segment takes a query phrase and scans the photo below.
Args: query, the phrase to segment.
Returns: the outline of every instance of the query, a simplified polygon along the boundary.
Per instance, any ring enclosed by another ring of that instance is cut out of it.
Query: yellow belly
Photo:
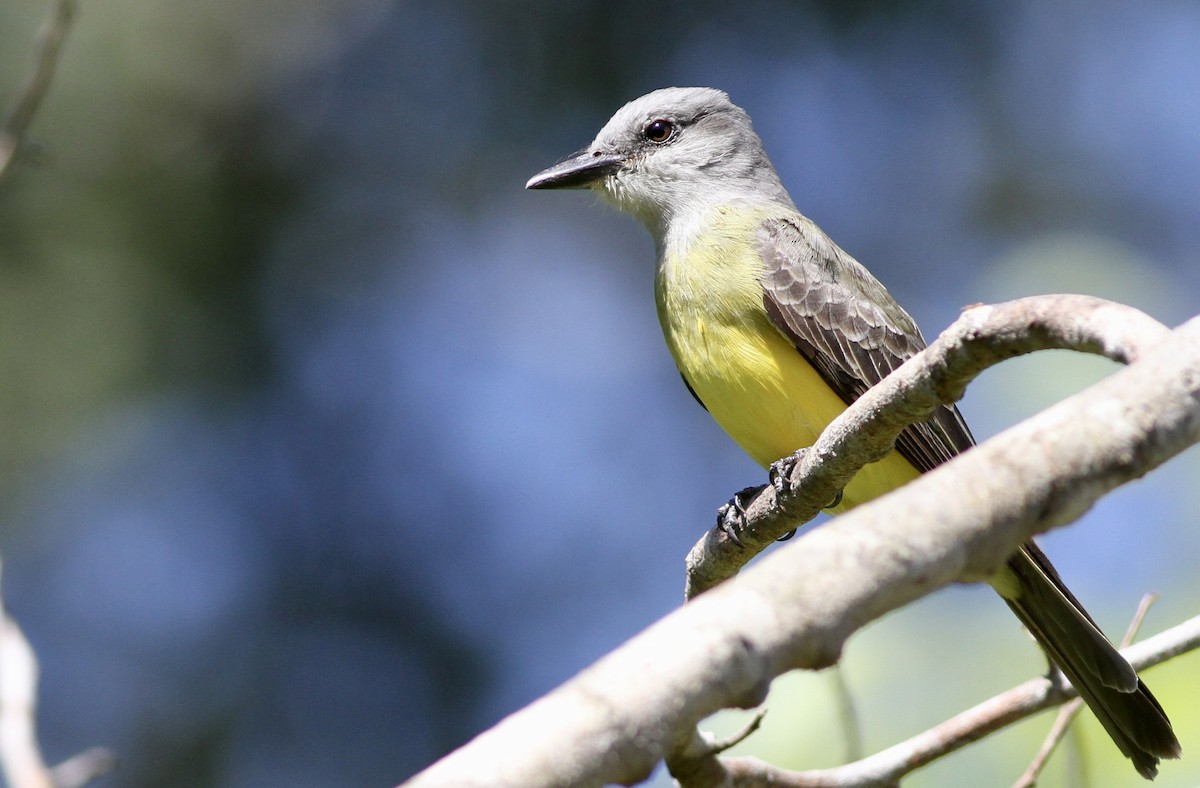
[[[762,266],[755,250],[755,230],[764,213],[723,210],[713,211],[702,242],[693,242],[681,249],[665,248],[656,279],[656,302],[666,342],[682,374],[718,424],[763,468],[811,443],[846,406],[787,339],[772,325],[764,307],[760,281]],[[845,490],[839,511],[874,498],[916,477],[919,471],[894,451],[884,459],[863,468]]]

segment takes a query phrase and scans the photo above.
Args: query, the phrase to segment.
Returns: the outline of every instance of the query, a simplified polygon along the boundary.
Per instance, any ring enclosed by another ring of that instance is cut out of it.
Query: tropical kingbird
[[[722,92],[711,88],[667,88],[650,93],[621,107],[586,149],[529,179],[527,189],[588,188],[642,222],[654,238],[657,255],[655,290],[657,309],[666,342],[688,388],[732,439],[763,467],[810,444],[847,405],[926,345],[915,323],[872,275],[796,209],[745,113]],[[991,583],[1078,691],[1116,744],[1143,777],[1154,778],[1159,758],[1178,758],[1181,748],[1162,707],[1064,584],[1041,550],[1030,540],[1013,555]],[[956,407],[944,406],[928,421],[905,428],[890,455],[861,469],[843,492],[839,512],[883,494],[971,448],[975,441]]]

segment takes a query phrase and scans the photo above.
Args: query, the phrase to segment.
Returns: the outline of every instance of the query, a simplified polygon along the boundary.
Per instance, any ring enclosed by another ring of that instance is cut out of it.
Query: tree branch
[[[0,769],[9,788],[77,788],[111,771],[116,762],[111,752],[103,748],[92,748],[51,769],[47,767],[38,744],[36,726],[37,689],[39,670],[35,654],[16,621],[9,615],[0,597]]]
[[[103,748],[92,748],[51,769],[44,762],[36,737],[36,698],[38,671],[36,656],[16,621],[4,610],[0,601],[0,766],[9,785],[15,788],[68,788],[85,784],[111,770],[115,761],[111,753]],[[0,128],[0,179],[4,176],[22,147],[27,132],[50,86],[61,55],[61,49],[78,9],[78,0],[58,0],[41,32],[39,48],[32,71]]]
[[[1054,679],[1044,677],[1031,680],[987,700],[920,734],[859,761],[830,769],[794,772],[777,768],[751,757],[721,758],[719,764],[706,764],[702,770],[689,763],[685,768],[692,773],[704,773],[708,781],[680,781],[685,788],[705,788],[709,786],[792,788],[861,788],[897,785],[902,777],[933,761],[1018,721],[1078,697],[1073,687],[1056,674]],[[1199,616],[1158,634],[1134,647],[1122,649],[1122,653],[1139,672],[1200,647],[1200,620]]]
[[[776,550],[753,567],[674,612],[541,699],[509,717],[412,779],[410,786],[591,786],[611,782],[630,784],[646,778],[658,761],[696,737],[695,723],[721,708],[757,706],[774,677],[792,669],[819,669],[835,662],[847,637],[864,624],[951,582],[968,582],[987,579],[1019,544],[1037,533],[1070,522],[1112,487],[1144,474],[1200,439],[1200,318],[1151,343],[1135,363],[882,498],[858,508]],[[901,390],[921,391],[921,375],[961,393],[945,372],[912,362],[899,371]],[[942,343],[958,350],[947,355],[947,366],[955,366],[968,343]],[[996,309],[972,310],[970,320],[984,323]],[[963,331],[967,341],[977,329]]]
[[[685,598],[690,599],[729,578],[780,537],[816,517],[865,464],[883,458],[893,447],[898,433],[911,424],[926,420],[942,405],[958,401],[969,383],[988,367],[1017,356],[1044,349],[1068,349],[1097,354],[1128,364],[1168,336],[1171,330],[1134,308],[1093,297],[1077,295],[1048,295],[969,309],[927,348],[861,397],[826,429],[814,446],[795,455],[798,459],[786,484],[767,486],[747,507],[736,542],[720,528],[712,528],[692,549],[687,558]]]
[[[43,28],[40,46],[33,71],[20,92],[0,131],[0,178],[2,178],[24,142],[25,135],[43,99],[48,91],[61,55],[61,48],[78,8],[78,0],[58,0],[50,18]]]
[[[17,624],[5,611],[0,618],[0,761],[7,784],[16,788],[55,788],[38,746],[35,729],[36,691],[38,668],[32,649]]]

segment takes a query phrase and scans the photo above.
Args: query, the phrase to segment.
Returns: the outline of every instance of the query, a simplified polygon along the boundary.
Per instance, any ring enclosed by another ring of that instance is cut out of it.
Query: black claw
[[[761,491],[763,487],[747,487],[736,493],[731,500],[718,509],[717,528],[726,534],[730,541],[740,548],[745,548],[737,533],[745,527],[746,507]]]
[[[778,542],[782,542],[790,540],[797,533],[797,529],[793,529],[788,532],[776,540]]]
[[[778,460],[769,466],[769,481],[778,494],[785,493],[790,483],[790,476],[803,457],[807,449],[800,449],[793,454]]]
[[[716,527],[720,530],[739,548],[745,548],[737,534],[744,516],[733,503],[736,499],[719,507],[717,514],[717,522]]]
[[[832,509],[838,506],[842,502],[843,496],[843,490],[839,490],[836,495],[832,502],[823,508]]]

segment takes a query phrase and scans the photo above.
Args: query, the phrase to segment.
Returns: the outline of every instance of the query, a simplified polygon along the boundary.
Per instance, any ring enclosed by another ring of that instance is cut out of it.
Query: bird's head
[[[664,88],[635,99],[617,111],[587,148],[532,177],[526,189],[590,188],[622,210],[635,216],[658,236],[675,215],[692,207],[745,198],[789,201],[745,111],[732,103],[724,92],[710,88]]]

